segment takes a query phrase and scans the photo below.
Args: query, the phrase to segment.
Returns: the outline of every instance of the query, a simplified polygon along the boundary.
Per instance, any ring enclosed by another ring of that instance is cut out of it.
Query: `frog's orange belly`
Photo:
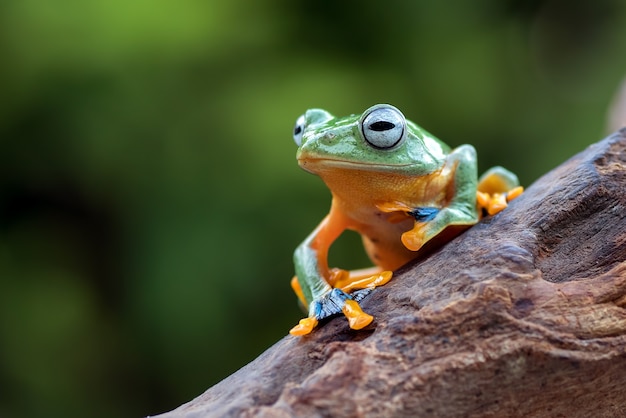
[[[401,237],[403,233],[409,231],[414,225],[414,220],[408,218],[407,220],[398,224],[387,224],[385,229],[379,229],[366,226],[354,228],[357,232],[361,233],[365,250],[372,262],[384,270],[396,270],[411,261],[435,250],[445,243],[450,241],[471,226],[469,225],[450,225],[426,243],[418,251],[413,251],[406,248],[402,242]]]
[[[415,221],[405,210],[420,207],[428,207],[441,208],[446,207],[453,193],[452,186],[453,170],[441,170],[425,175],[412,177],[400,174],[386,173],[374,173],[363,171],[343,171],[322,177],[333,193],[333,204],[345,217],[347,223],[346,227],[361,234],[367,254],[375,264],[386,270],[395,270],[418,256],[418,252],[407,249],[401,241],[402,234],[413,229]],[[379,209],[381,203],[395,205],[399,208],[397,212],[385,213]],[[404,216],[405,220],[399,220]]]
[[[385,270],[395,270],[402,266],[416,257],[418,252],[408,250],[402,243],[401,235],[412,228],[414,223],[412,219],[408,218],[404,222],[393,224],[388,223],[382,228],[374,228],[370,225],[355,228],[362,236],[365,250],[372,262]]]

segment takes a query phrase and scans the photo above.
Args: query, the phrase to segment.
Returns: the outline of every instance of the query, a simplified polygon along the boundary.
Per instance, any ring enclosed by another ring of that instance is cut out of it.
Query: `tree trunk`
[[[360,305],[377,319],[362,331],[350,331],[344,318],[334,318],[318,327],[308,337],[285,337],[255,360],[193,400],[160,418],[225,416],[268,417],[626,417],[626,181],[626,128],[584,151],[541,178],[500,214],[487,218],[424,259],[400,269],[390,283],[373,291]]]

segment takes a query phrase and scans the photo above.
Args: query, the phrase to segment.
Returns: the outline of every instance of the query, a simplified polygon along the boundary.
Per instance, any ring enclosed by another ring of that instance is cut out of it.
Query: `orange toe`
[[[372,322],[374,318],[370,315],[363,312],[357,302],[353,300],[346,300],[344,307],[341,309],[348,320],[350,328],[357,330],[364,328]]]
[[[510,201],[521,195],[523,193],[524,189],[522,186],[517,186],[519,187],[516,187],[507,192],[507,201]]]
[[[413,229],[402,234],[401,239],[402,242],[406,248],[412,251],[417,251],[423,246],[424,240],[423,225],[416,222]]]
[[[288,332],[292,335],[297,336],[301,336],[309,334],[318,323],[318,321],[313,317],[309,317],[300,320],[298,325],[295,326]]]
[[[382,286],[391,280],[393,273],[390,271],[382,271],[382,272],[375,274],[371,276],[367,277],[347,283],[342,287],[339,288],[344,292],[349,293],[357,289],[373,289],[378,286]]]

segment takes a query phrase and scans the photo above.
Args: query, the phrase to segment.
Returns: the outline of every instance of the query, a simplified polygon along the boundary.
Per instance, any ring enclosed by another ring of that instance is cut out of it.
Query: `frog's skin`
[[[416,257],[423,245],[438,235],[447,239],[479,221],[483,211],[494,214],[505,208],[508,201],[520,194],[522,190],[515,175],[500,167],[494,167],[477,180],[476,150],[469,144],[452,149],[415,124],[407,120],[397,108],[384,104],[373,106],[360,115],[337,118],[322,109],[311,109],[299,118],[294,129],[294,140],[298,146],[297,161],[302,168],[321,177],[332,193],[331,211],[296,250],[294,256],[296,275],[292,281],[292,287],[308,311],[308,316],[290,331],[293,335],[307,335],[323,318],[343,312],[353,329],[361,329],[372,321],[373,317],[362,311],[358,303],[373,288],[389,281],[393,271]],[[329,247],[346,228],[360,233],[367,253],[376,268],[352,272],[329,268],[327,261]]]

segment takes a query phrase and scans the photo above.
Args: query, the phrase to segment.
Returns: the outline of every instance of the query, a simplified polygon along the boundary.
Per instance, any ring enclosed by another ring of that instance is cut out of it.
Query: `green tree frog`
[[[469,144],[453,149],[404,117],[400,110],[388,104],[378,104],[366,110],[363,114],[337,118],[322,109],[311,109],[297,119],[293,134],[297,146],[297,161],[302,168],[321,177],[332,193],[330,212],[319,225],[297,248],[294,255],[295,271],[291,284],[300,301],[308,310],[308,317],[303,319],[289,332],[293,335],[307,335],[321,320],[343,312],[351,329],[360,329],[370,324],[374,317],[362,311],[358,302],[374,288],[389,282],[394,270],[414,259],[427,242],[445,242],[478,221],[484,212],[492,215],[505,208],[522,190],[515,175],[501,167],[493,167],[478,180],[476,150]],[[330,246],[347,228],[361,234],[366,252],[375,265],[373,269],[350,271],[328,267],[327,257]]]

